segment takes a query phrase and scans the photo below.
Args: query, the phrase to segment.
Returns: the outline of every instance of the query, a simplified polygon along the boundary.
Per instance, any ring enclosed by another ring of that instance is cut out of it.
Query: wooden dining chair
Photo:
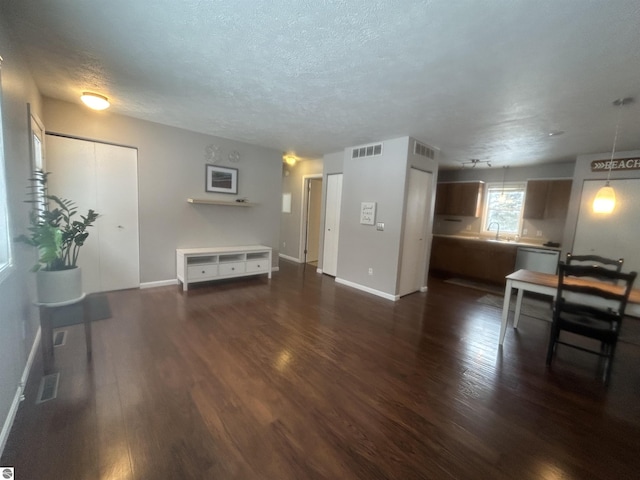
[[[558,343],[601,356],[605,361],[603,372],[603,379],[606,385],[610,376],[613,357],[626,307],[637,273],[635,272],[625,273],[593,265],[570,265],[560,261],[558,268],[558,285],[548,348],[546,363],[550,368]],[[560,337],[562,330],[601,342],[599,350],[587,348]],[[617,282],[615,285],[607,282]]]
[[[566,258],[566,264],[592,265],[596,265],[619,272],[621,273],[624,262],[624,258],[612,259],[596,255],[589,254],[587,255],[575,255],[568,251]],[[613,283],[617,283],[614,280]]]

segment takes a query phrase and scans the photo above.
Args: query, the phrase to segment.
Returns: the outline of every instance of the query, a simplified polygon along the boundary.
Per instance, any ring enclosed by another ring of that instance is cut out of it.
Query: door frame
[[[308,185],[309,185],[311,179],[320,179],[324,184],[323,173],[317,174],[302,175],[301,198],[302,199],[301,206],[300,224],[299,247],[299,262],[306,265],[306,253],[305,253],[307,241],[307,225],[308,219],[309,197]],[[320,224],[322,224],[321,220]]]

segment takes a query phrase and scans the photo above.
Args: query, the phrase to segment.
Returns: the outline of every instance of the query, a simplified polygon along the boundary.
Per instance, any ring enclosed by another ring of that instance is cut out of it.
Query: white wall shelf
[[[247,207],[251,207],[256,206],[259,204],[247,202],[226,201],[218,200],[206,199],[188,198],[186,202],[193,204],[199,204],[220,205],[224,206]]]
[[[187,292],[189,283],[203,282],[227,278],[266,274],[271,278],[272,248],[261,245],[252,245],[248,246],[238,246],[176,249],[177,273],[178,280],[183,284],[183,290]]]

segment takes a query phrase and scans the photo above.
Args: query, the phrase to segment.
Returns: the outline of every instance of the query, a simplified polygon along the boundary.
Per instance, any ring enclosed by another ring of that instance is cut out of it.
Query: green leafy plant
[[[86,215],[74,218],[77,214],[77,208],[74,202],[48,193],[47,179],[50,173],[37,169],[31,181],[28,203],[34,205],[29,214],[29,234],[17,236],[15,240],[37,248],[39,253],[38,263],[33,267],[32,271],[44,270],[55,271],[70,269],[76,267],[80,249],[84,244],[89,234],[88,227],[92,226],[99,215],[91,208]]]

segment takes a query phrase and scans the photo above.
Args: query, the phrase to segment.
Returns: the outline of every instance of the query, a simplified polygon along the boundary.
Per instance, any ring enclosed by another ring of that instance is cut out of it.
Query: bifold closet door
[[[100,216],[94,226],[90,228],[90,235],[81,250],[78,263],[82,270],[84,292],[88,293],[139,287],[139,245],[138,222],[137,149],[52,135],[47,135],[46,149],[47,153],[47,170],[53,173],[49,176],[49,193],[73,200],[77,204],[79,215],[91,208],[98,212]]]

